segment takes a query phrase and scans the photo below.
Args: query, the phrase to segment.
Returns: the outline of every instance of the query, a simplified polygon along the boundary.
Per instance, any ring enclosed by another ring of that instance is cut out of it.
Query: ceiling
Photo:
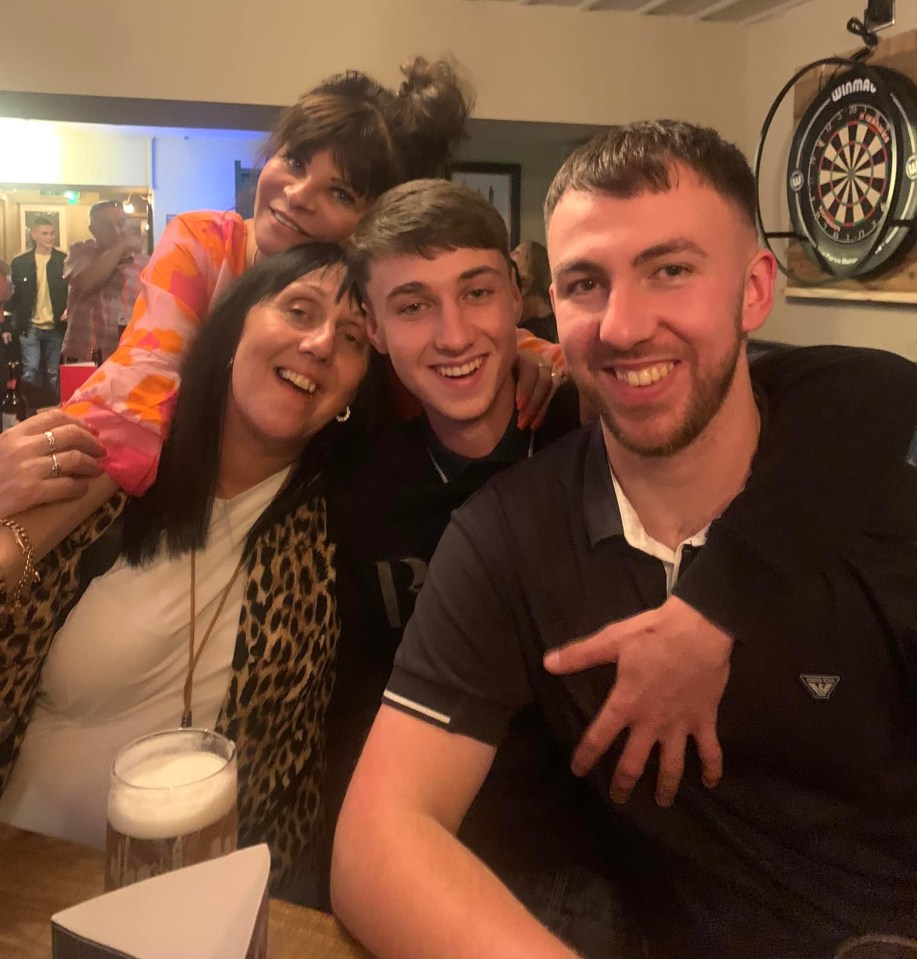
[[[607,11],[636,13],[648,16],[674,16],[704,21],[752,24],[766,19],[810,0],[501,0],[527,6],[546,5],[568,7],[586,12]]]

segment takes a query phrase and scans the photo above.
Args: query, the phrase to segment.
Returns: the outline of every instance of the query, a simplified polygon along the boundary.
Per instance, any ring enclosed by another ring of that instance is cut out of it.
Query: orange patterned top
[[[239,214],[202,211],[182,214],[170,222],[141,277],[141,288],[130,322],[116,351],[90,379],[76,392],[65,410],[96,427],[107,450],[106,470],[126,491],[138,495],[147,489],[156,476],[162,443],[168,430],[181,380],[180,365],[216,297],[245,269],[247,229]]]

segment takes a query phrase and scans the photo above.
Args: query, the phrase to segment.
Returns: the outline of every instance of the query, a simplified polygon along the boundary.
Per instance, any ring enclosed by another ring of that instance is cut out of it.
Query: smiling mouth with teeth
[[[275,220],[283,226],[304,236],[309,235],[301,228],[291,219],[278,211],[272,209],[271,213]]]
[[[646,367],[639,370],[613,370],[615,378],[629,386],[642,387],[653,385],[669,375],[676,365],[672,362],[665,362]]]
[[[311,395],[316,391],[317,385],[314,381],[302,375],[287,369],[277,367],[276,372],[280,378],[306,394]]]
[[[448,378],[459,378],[467,376],[477,371],[483,364],[483,357],[479,357],[460,365],[452,366],[436,366],[434,368],[439,375]]]

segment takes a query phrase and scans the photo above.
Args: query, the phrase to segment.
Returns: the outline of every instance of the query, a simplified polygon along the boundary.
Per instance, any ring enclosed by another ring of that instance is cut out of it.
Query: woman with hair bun
[[[211,305],[229,282],[260,259],[304,243],[343,243],[376,197],[392,186],[414,177],[444,175],[453,148],[463,137],[471,102],[450,65],[416,58],[401,68],[405,78],[397,94],[360,72],[348,71],[325,80],[283,111],[266,147],[266,160],[259,177],[252,220],[244,220],[235,212],[200,211],[177,216],[168,226],[150,260],[131,321],[116,352],[71,400],[66,411],[94,427],[107,451],[105,470],[125,491],[141,494],[155,478],[161,444],[166,434],[181,381],[180,365]]]

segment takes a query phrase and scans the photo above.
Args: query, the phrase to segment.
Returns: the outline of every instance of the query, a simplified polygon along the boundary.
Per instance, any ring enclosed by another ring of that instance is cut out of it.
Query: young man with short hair
[[[31,249],[13,259],[11,266],[14,293],[6,308],[12,315],[12,332],[18,335],[21,356],[23,380],[37,387],[57,392],[61,349],[65,323],[64,316],[67,306],[67,285],[63,275],[65,255],[54,246],[56,232],[53,222],[46,216],[35,217],[30,228]]]
[[[400,381],[422,404],[422,417],[391,424],[372,447],[357,473],[336,490],[329,505],[333,536],[338,545],[338,604],[342,621],[336,688],[328,723],[329,804],[333,813],[340,801],[391,670],[392,660],[429,562],[452,512],[488,480],[579,425],[577,395],[570,385],[555,395],[540,430],[518,429],[515,403],[516,324],[522,301],[510,271],[505,224],[497,211],[474,191],[448,181],[411,182],[386,193],[352,241],[348,259],[365,304],[371,341],[389,358]],[[565,757],[556,750],[534,709],[517,717],[507,746],[461,835],[550,926],[589,955],[623,935],[616,895],[603,875],[600,808],[567,770]],[[563,815],[572,804],[582,811],[576,822]],[[539,835],[538,847],[516,837]]]
[[[6,309],[12,314],[12,333],[19,336],[19,348],[22,359],[22,378],[30,385],[57,392],[58,386],[58,373],[67,306],[67,283],[64,277],[64,254],[54,247],[55,226],[47,217],[41,216],[33,220],[29,232],[33,244],[32,249],[15,257],[10,265],[14,290]]]
[[[498,479],[457,513],[440,543],[342,812],[335,845],[332,891],[336,913],[377,956],[573,956],[569,947],[543,929],[454,835],[491,765],[497,745],[516,710],[536,702],[559,745],[572,749],[587,729],[615,675],[606,667],[579,675],[550,675],[541,659],[609,620],[654,622],[678,590],[719,608],[714,618],[735,635],[731,682],[719,712],[729,771],[716,791],[708,791],[693,760],[674,808],[660,808],[643,782],[617,817],[628,829],[627,880],[648,920],[642,930],[655,954],[668,957],[828,957],[847,939],[868,932],[915,937],[917,765],[913,631],[917,602],[915,470],[904,462],[917,399],[914,369],[905,360],[857,351],[801,350],[775,361],[765,395],[755,395],[745,355],[745,336],[762,325],[773,302],[774,261],[755,244],[753,178],[741,154],[708,130],[663,122],[614,129],[577,151],[560,171],[547,201],[554,301],[562,345],[574,377],[601,411],[601,423],[566,438]],[[856,419],[860,406],[876,410],[870,379],[848,379],[849,405],[823,374],[858,367],[895,378],[905,412],[869,423]],[[875,457],[862,465],[833,455],[827,418],[839,405]],[[829,467],[802,510],[811,445],[825,445]],[[698,571],[726,555],[717,596],[697,590]],[[588,774],[597,795],[616,798],[608,756]],[[446,366],[455,378],[479,374],[471,350]],[[785,386],[804,399],[799,418],[780,416]],[[577,763],[583,772],[595,761],[594,741]],[[570,671],[556,654],[545,661],[555,674]],[[417,367],[419,379],[445,372],[429,363]]]

